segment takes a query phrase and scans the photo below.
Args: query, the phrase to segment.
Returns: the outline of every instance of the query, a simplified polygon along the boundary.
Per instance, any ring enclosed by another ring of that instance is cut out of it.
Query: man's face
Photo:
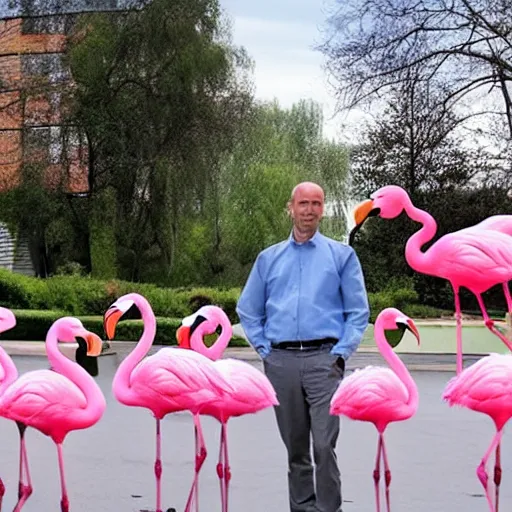
[[[324,207],[324,195],[321,188],[313,185],[305,185],[298,188],[295,192],[294,198],[289,204],[289,211],[295,226],[301,231],[309,232],[317,229],[323,215]]]

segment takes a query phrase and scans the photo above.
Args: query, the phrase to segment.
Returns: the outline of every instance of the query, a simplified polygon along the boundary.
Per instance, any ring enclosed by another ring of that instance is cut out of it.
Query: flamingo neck
[[[231,324],[227,318],[224,318],[224,315],[215,315],[214,320],[218,321],[222,328],[222,332],[211,347],[207,347],[204,342],[204,336],[207,334],[206,330],[207,322],[199,325],[192,334],[190,340],[190,348],[214,361],[220,359],[223,353],[232,337],[232,328]]]
[[[383,323],[382,319],[377,318],[375,325],[375,340],[378,348],[381,354],[392,370],[404,384],[408,392],[409,397],[407,404],[413,411],[417,408],[419,401],[419,396],[417,387],[405,365],[399,357],[393,350],[385,338]]]
[[[86,415],[89,411],[101,409],[102,403],[102,395],[96,392],[97,388],[96,384],[91,376],[78,364],[70,360],[61,353],[58,347],[58,341],[56,328],[52,326],[48,332],[45,345],[47,355],[51,368],[58,373],[64,376],[76,385],[82,392],[86,400],[86,407],[80,411]]]
[[[131,398],[137,398],[132,394],[131,385],[131,374],[139,362],[146,356],[152,345],[156,334],[156,319],[149,303],[143,297],[135,296],[132,299],[140,311],[144,327],[143,332],[136,346],[120,364],[113,380],[113,389],[116,396],[122,402],[131,401]]]
[[[18,378],[18,372],[16,367],[10,356],[7,353],[1,346],[0,349],[0,366],[2,367],[4,375],[3,379],[0,382],[0,396],[4,393],[9,386]]]
[[[433,217],[428,213],[416,207],[410,203],[405,207],[405,211],[409,218],[423,225],[421,229],[412,235],[406,243],[405,252],[405,256],[408,263],[413,269],[420,272],[429,274],[431,271],[429,264],[429,257],[428,252],[422,252],[421,247],[435,236],[437,229],[437,225]]]

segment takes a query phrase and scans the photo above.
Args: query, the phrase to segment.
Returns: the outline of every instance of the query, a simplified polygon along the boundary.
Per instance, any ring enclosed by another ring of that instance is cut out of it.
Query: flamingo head
[[[86,342],[86,355],[89,356],[96,357],[100,355],[102,350],[102,341],[100,337],[94,333],[89,331],[85,328],[80,320],[74,317],[62,317],[54,322],[52,328],[56,330],[57,338],[60,342],[70,343],[77,342],[77,338],[80,338]]]
[[[123,315],[135,304],[134,300],[130,298],[130,294],[118,298],[120,299],[113,303],[105,313],[104,316],[103,326],[108,339],[111,340],[115,337],[115,330],[118,322]]]
[[[374,216],[379,216],[386,219],[392,219],[398,217],[402,212],[405,207],[411,204],[409,196],[403,188],[393,185],[389,185],[381,188],[376,191],[366,200],[360,203],[355,207],[354,212],[355,227],[352,230],[349,237],[349,243],[351,246],[355,235],[363,225],[367,218]]]
[[[4,307],[0,307],[0,332],[4,332],[9,330],[16,326],[16,319],[14,313],[10,310]]]
[[[204,336],[215,333],[219,335],[225,334],[228,341],[231,338],[232,332],[231,324],[225,312],[220,307],[209,305],[202,307],[193,314],[186,317],[182,320],[182,325],[176,330],[176,336],[179,347],[184,348],[198,350],[198,346],[194,342],[199,338],[202,340]]]
[[[420,342],[420,337],[419,332],[413,320],[404,314],[399,310],[395,308],[386,308],[379,313],[375,323],[375,329],[383,329],[387,340],[392,348],[396,347],[401,341],[406,330],[408,330],[416,337],[419,346]]]

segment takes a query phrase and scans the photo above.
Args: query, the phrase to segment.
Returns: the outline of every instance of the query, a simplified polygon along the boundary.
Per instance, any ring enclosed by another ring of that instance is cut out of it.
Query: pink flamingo
[[[75,342],[77,337],[83,338],[87,344],[89,356],[99,356],[102,349],[102,341],[97,335],[86,330],[78,319],[71,317],[63,317],[54,322],[47,333],[46,342],[47,355],[53,370],[37,370],[23,374],[2,391],[0,398],[0,415],[17,423],[20,434],[20,467],[19,500],[13,512],[19,512],[32,492],[24,435],[27,427],[33,427],[51,438],[57,446],[62,495],[61,500],[61,512],[69,512],[69,501],[65,482],[62,445],[68,433],[73,430],[89,428],[100,420],[106,407],[104,395],[92,377],[76,363],[71,361],[58,350],[58,342]]]
[[[205,355],[215,361],[215,366],[232,386],[233,390],[219,400],[208,403],[201,409],[200,414],[214,416],[221,424],[220,448],[217,469],[221,494],[222,512],[228,512],[228,491],[231,474],[229,463],[227,441],[227,423],[230,418],[255,413],[268,407],[278,405],[276,393],[267,377],[260,371],[251,365],[242,361],[231,359],[218,360],[222,355],[232,336],[232,327],[228,317],[221,308],[214,306],[204,306],[194,314],[184,319],[183,324],[177,331],[177,337],[180,347],[189,348]],[[222,329],[220,335],[211,347],[205,347],[204,336],[214,333],[220,325]]]
[[[511,351],[512,343],[494,326],[494,322],[488,315],[481,294],[496,284],[502,284],[509,304],[509,309],[512,308],[507,282],[512,278],[512,237],[501,230],[506,230],[502,216],[496,216],[475,226],[444,235],[425,252],[421,252],[421,247],[434,237],[437,227],[436,223],[431,215],[413,205],[406,191],[400,187],[391,185],[381,188],[372,194],[371,198],[357,206],[354,212],[356,224],[350,235],[350,244],[357,231],[369,216],[378,215],[383,218],[391,219],[399,216],[404,209],[411,219],[421,223],[423,227],[408,239],[405,250],[405,256],[409,265],[416,271],[446,279],[451,283],[454,291],[457,328],[457,375],[462,371],[462,321],[459,294],[460,287],[464,286],[476,296],[487,328],[501,339]]]
[[[496,428],[496,433],[489,447],[477,468],[477,475],[484,488],[489,506],[490,512],[498,512],[499,502],[499,488],[502,470],[498,448],[502,438],[504,426],[512,416],[512,355],[490,354],[467,368],[458,376],[451,379],[445,388],[442,398],[447,401],[450,406],[459,405],[475,411],[487,414],[492,420]],[[486,465],[492,451],[496,446],[496,458],[494,471],[495,495],[495,507],[493,504],[489,489]]]
[[[194,417],[196,440],[196,472],[200,468],[206,457],[204,440],[198,417],[199,410],[203,404],[217,399],[225,393],[231,390],[230,386],[216,369],[211,361],[200,354],[173,347],[162,348],[155,354],[143,359],[151,347],[156,333],[156,318],[148,301],[142,295],[131,293],[119,298],[106,312],[104,318],[104,328],[109,340],[114,337],[116,325],[123,314],[135,304],[140,311],[144,326],[142,336],[134,349],[121,363],[114,377],[112,387],[114,395],[119,402],[125,405],[150,409],[156,420],[156,458],[154,468],[156,480],[156,512],[162,512],[161,503],[161,477],[162,471],[160,422],[167,414],[180,411],[190,411]]]
[[[4,392],[18,377],[18,371],[13,361],[4,349],[0,346],[0,397]],[[0,307],[0,332],[2,333],[13,328],[16,324],[16,319],[14,314],[8,309]],[[5,485],[0,477],[0,511],[2,508],[2,503],[5,492]]]
[[[409,419],[417,412],[419,398],[416,384],[403,363],[390,346],[385,337],[384,331],[393,329],[410,330],[420,342],[419,334],[413,321],[395,308],[385,308],[378,316],[375,323],[375,340],[381,354],[388,363],[391,368],[369,366],[360,370],[356,370],[342,381],[332,398],[330,411],[331,415],[344,415],[354,420],[364,421],[373,423],[377,429],[379,436],[375,468],[373,474],[375,489],[377,512],[380,512],[379,480],[381,475],[380,464],[382,457],[384,465],[385,488],[387,511],[390,512],[389,488],[391,477],[384,440],[384,433],[389,423]]]

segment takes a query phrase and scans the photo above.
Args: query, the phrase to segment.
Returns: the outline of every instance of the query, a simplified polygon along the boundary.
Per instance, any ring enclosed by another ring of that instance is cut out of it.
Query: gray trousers
[[[340,419],[329,414],[330,400],[343,376],[342,370],[334,365],[337,356],[329,354],[333,345],[325,345],[319,348],[300,351],[275,349],[264,359],[265,372],[276,391],[280,405],[275,407],[277,422],[280,434],[288,453],[288,479],[290,512],[341,512],[341,483],[335,448],[339,432]],[[315,469],[313,467],[311,456],[311,439],[313,450]]]

